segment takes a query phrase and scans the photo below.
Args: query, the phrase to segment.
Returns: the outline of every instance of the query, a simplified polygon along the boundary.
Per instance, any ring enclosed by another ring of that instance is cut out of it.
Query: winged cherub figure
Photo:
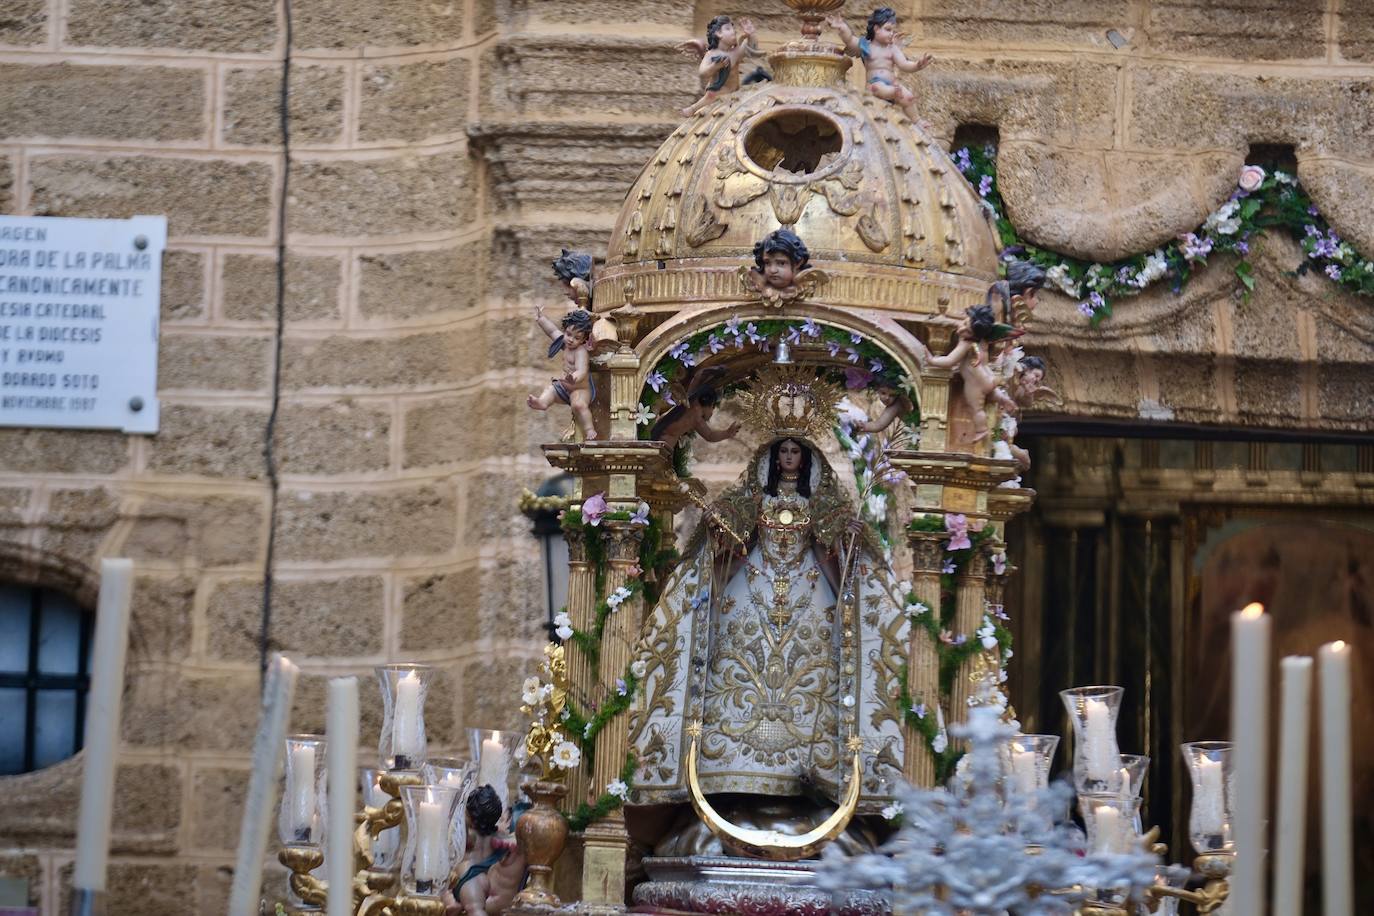
[[[593,315],[581,308],[563,315],[559,326],[543,315],[543,306],[535,306],[536,323],[553,342],[549,348],[549,357],[553,358],[562,352],[564,357],[562,377],[553,379],[538,396],[529,395],[526,402],[531,409],[545,411],[557,400],[569,405],[574,417],[582,429],[586,440],[596,440],[597,434],[590,406],[596,394],[590,371],[590,351],[593,344],[592,337]]]
[[[841,14],[827,16],[827,23],[838,32],[846,52],[862,60],[866,69],[868,89],[872,94],[901,108],[908,118],[924,130],[929,130],[931,126],[916,114],[914,94],[897,80],[896,71],[918,72],[931,64],[933,55],[927,54],[912,62],[903,51],[908,38],[897,31],[897,15],[891,7],[880,7],[868,18],[865,36],[861,38],[856,35]]]
[[[719,15],[708,23],[705,43],[695,38],[679,45],[678,50],[694,60],[700,60],[698,73],[704,95],[696,102],[680,112],[690,118],[717,97],[736,91],[740,85],[740,67],[745,57],[761,57],[762,53],[757,46],[755,27],[750,19],[741,19],[737,26],[729,16]],[[764,71],[758,68],[744,82],[751,83],[772,78]]]
[[[765,304],[777,306],[802,299],[829,278],[824,271],[810,266],[808,249],[798,235],[788,229],[778,229],[768,235],[754,246],[753,252],[755,267],[740,267],[740,278],[745,291],[763,300]]]

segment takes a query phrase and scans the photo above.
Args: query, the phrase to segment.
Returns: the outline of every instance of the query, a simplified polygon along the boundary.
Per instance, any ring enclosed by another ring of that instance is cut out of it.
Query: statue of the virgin
[[[901,774],[903,749],[896,695],[908,624],[891,570],[810,433],[827,425],[813,421],[810,428],[783,428],[756,452],[739,481],[711,503],[645,625],[639,656],[647,661],[644,702],[631,724],[632,745],[641,765],[636,777],[637,800],[651,803],[687,800],[692,791],[770,796],[824,796],[835,802],[849,792],[854,753],[860,756],[859,812],[878,813]]]

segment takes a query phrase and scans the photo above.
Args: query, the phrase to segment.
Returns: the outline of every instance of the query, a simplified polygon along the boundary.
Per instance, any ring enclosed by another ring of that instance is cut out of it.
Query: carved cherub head
[[[897,37],[897,15],[894,9],[887,7],[882,7],[874,10],[867,22],[866,38],[870,41],[876,40],[879,44],[886,45],[892,43]]]
[[[583,289],[589,289],[594,264],[592,255],[580,252],[572,252],[567,249],[561,249],[561,254],[552,264],[554,273],[570,299],[576,300],[578,296],[578,280]]]
[[[1015,373],[1015,384],[1019,394],[1023,392],[1028,396],[1034,393],[1043,383],[1046,371],[1046,364],[1041,357],[1028,355],[1021,358],[1018,363]]]
[[[719,15],[710,20],[707,26],[707,49],[716,49],[723,44],[727,50],[735,47],[738,39],[737,33],[732,19],[726,15]]]
[[[1005,279],[993,285],[989,292],[987,302],[991,305],[994,292],[999,295],[1002,303],[1003,321],[1010,324],[1018,324],[1013,313],[1015,311],[1025,317],[1037,306],[1036,293],[1046,283],[1046,272],[1044,268],[1032,262],[1018,259],[1007,260],[1005,271]],[[1013,310],[1013,298],[1020,296],[1019,308]]]
[[[972,307],[966,310],[966,317],[959,330],[961,335],[980,342],[996,339],[998,327],[994,310],[990,305],[982,305]]]
[[[568,349],[575,349],[585,344],[591,335],[594,320],[594,316],[588,311],[581,309],[577,309],[563,316],[560,323],[563,333],[565,345]]]
[[[793,285],[796,275],[809,267],[809,253],[805,244],[796,234],[786,229],[780,229],[771,233],[755,245],[753,251],[755,263],[767,286],[779,290],[787,289]]]
[[[494,788],[488,785],[484,785],[475,789],[468,798],[466,804],[466,814],[473,829],[482,836],[491,836],[496,833],[503,809],[500,799]]]

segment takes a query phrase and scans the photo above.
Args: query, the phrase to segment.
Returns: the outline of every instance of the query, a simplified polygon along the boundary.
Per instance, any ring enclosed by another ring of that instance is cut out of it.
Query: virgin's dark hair
[[[809,266],[809,252],[805,244],[798,235],[788,229],[779,229],[766,236],[754,246],[753,253],[756,265],[761,271],[763,267],[763,259],[766,254],[778,252],[782,253],[792,261],[795,269],[800,272]]]
[[[490,836],[496,833],[498,824],[503,810],[501,801],[495,790],[490,785],[483,785],[474,790],[467,800],[466,811],[478,833],[483,836]]]
[[[731,17],[724,15],[719,15],[710,20],[707,26],[707,45],[708,49],[716,49],[719,45],[719,31],[726,24],[732,23]]]
[[[779,461],[780,446],[785,442],[792,442],[802,448],[802,458],[796,487],[798,495],[808,498],[812,495],[811,488],[812,452],[809,446],[799,440],[787,438],[774,441],[770,446],[769,459],[769,468],[764,491],[768,496],[777,496],[781,472]]]
[[[896,21],[897,17],[895,10],[889,7],[882,7],[875,10],[868,19],[867,24],[866,38],[870,41],[874,38],[875,30],[888,22]]]

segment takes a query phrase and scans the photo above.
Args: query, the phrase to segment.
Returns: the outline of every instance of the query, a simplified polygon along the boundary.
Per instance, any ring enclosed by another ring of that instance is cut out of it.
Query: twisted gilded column
[[[907,657],[908,691],[914,703],[924,703],[932,712],[940,700],[940,664],[937,644],[927,629],[918,622],[913,622],[910,631]],[[927,613],[938,616],[940,612],[940,572],[944,557],[945,534],[938,532],[908,531],[908,541],[913,557],[912,586],[916,598],[930,609]],[[903,723],[904,748],[904,779],[913,785],[924,788],[934,787],[936,783],[935,757],[924,737],[913,727]]]
[[[567,611],[575,628],[583,631],[590,630],[594,623],[595,585],[595,571],[588,562],[585,533],[581,528],[563,530],[569,553],[569,577],[567,595]],[[594,677],[590,660],[575,641],[569,640],[564,644],[567,659],[570,693],[577,709],[584,712],[591,708],[594,691]],[[585,768],[572,769],[567,779],[568,791],[562,802],[565,810],[571,811],[588,798],[588,779]]]
[[[956,579],[956,609],[953,631],[956,636],[962,635],[971,640],[976,639],[975,632],[981,625],[986,603],[985,588],[989,562],[986,550],[974,550]],[[974,677],[980,663],[977,652],[960,664],[951,688],[949,713],[951,722],[966,722],[970,699],[975,689]]]
[[[602,909],[623,909],[625,898],[625,869],[628,840],[622,811],[618,809],[585,829],[582,904]],[[607,619],[601,641],[596,696],[603,703],[615,694],[617,679],[622,678],[631,661],[632,648],[637,639],[643,615],[643,602],[641,591],[614,610]],[[590,794],[597,797],[619,776],[627,755],[629,715],[627,711],[610,719],[596,736],[595,757],[591,778]],[[604,521],[602,537],[608,564],[606,583],[607,595],[626,584],[638,562],[643,529],[624,521]]]

